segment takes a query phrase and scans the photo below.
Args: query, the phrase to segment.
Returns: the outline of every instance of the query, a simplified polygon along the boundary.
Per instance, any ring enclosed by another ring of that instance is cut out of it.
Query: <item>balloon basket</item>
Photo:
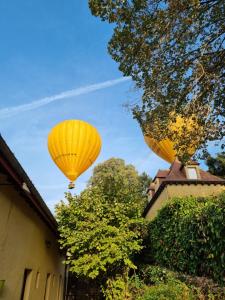
[[[74,189],[75,188],[75,184],[72,182],[70,182],[68,186],[68,189]]]

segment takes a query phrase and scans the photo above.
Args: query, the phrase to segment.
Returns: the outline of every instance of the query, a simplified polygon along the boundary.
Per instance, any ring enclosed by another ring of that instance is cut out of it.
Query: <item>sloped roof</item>
[[[158,170],[157,174],[156,174],[155,178],[163,178],[167,177],[168,173],[169,175],[170,170]]]
[[[3,169],[10,179],[20,192],[21,195],[26,198],[26,199],[30,205],[35,211],[38,215],[56,235],[57,233],[57,223],[54,217],[37,190],[24,170],[0,134],[0,165],[1,169]]]
[[[183,165],[179,160],[175,160],[172,164],[169,170],[159,170],[155,178],[163,178],[164,181],[175,181],[179,182],[180,180],[185,181],[192,181],[192,179],[187,178],[186,175]],[[199,168],[200,177],[199,181],[203,181],[207,183],[207,181],[212,181],[225,182],[225,180],[221,178],[211,174]],[[198,163],[196,162],[190,162],[189,165],[198,165]],[[158,175],[159,173],[159,177]]]

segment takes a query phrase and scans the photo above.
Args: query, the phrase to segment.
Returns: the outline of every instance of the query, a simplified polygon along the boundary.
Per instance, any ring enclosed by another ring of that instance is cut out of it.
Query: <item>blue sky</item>
[[[140,172],[145,171],[153,177],[159,168],[167,168],[168,164],[151,152],[145,144],[139,127],[131,115],[123,106],[128,100],[133,101],[138,98],[138,94],[134,92],[134,87],[131,80],[109,83],[107,88],[102,88],[100,84],[97,89],[88,93],[77,93],[77,89],[84,87],[83,92],[91,85],[122,78],[122,74],[118,70],[118,66],[111,58],[107,52],[107,43],[112,33],[112,27],[100,21],[91,15],[86,0],[70,0],[64,1],[54,0],[1,0],[0,5],[0,38],[1,42],[0,59],[0,132],[18,159],[52,211],[56,203],[63,198],[67,187],[68,181],[52,162],[47,150],[47,134],[56,123],[66,119],[83,119],[97,127],[102,137],[103,147],[100,155],[95,164],[103,161],[111,157],[121,157],[128,163],[132,163]],[[76,181],[76,193],[82,190],[91,174],[92,167]],[[54,100],[55,95],[66,94],[68,90],[73,90],[70,97],[65,97],[38,107],[32,102],[47,99]]]

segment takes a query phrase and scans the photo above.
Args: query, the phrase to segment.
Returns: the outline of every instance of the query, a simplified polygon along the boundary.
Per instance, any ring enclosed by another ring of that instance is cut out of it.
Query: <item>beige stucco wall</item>
[[[223,185],[212,185],[200,184],[194,185],[196,184],[182,185],[172,185],[172,184],[166,186],[157,199],[148,212],[146,216],[147,219],[151,220],[156,216],[159,209],[163,207],[171,198],[176,197],[191,196],[189,195],[196,196],[205,196],[214,195],[219,193],[225,190],[225,186]]]
[[[0,299],[9,300],[20,300],[24,273],[25,268],[32,270],[31,274],[30,295],[24,299],[37,300],[44,300],[47,274],[50,274],[49,289],[49,297],[45,298],[47,300],[58,300],[62,299],[63,290],[64,268],[62,262],[63,258],[59,252],[59,249],[56,243],[56,238],[52,232],[25,200],[12,186],[0,186],[0,280],[5,280],[5,285],[0,295]],[[46,246],[46,240],[51,242],[50,248]],[[37,287],[37,274],[39,271],[39,283]],[[61,288],[59,285],[61,279]]]

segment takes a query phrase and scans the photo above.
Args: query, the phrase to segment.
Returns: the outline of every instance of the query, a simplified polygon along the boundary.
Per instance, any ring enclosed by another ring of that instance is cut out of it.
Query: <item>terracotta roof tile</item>
[[[156,174],[155,178],[163,178],[167,177],[168,173],[169,175],[170,170],[158,170],[157,174]]]
[[[211,174],[211,173],[205,171],[201,169],[199,169],[200,175],[202,180],[209,181],[217,180],[220,181],[225,181],[225,180],[221,178]]]
[[[161,182],[164,181],[181,181],[179,180],[186,181],[190,181],[190,179],[186,177],[186,173],[181,162],[176,159],[172,164],[170,168],[170,170],[159,170],[156,175],[155,178],[159,178]],[[211,174],[199,168],[200,176],[201,178],[198,180],[205,181],[219,181],[224,182],[225,180],[221,178]],[[198,165],[198,163],[191,160],[190,165]]]

